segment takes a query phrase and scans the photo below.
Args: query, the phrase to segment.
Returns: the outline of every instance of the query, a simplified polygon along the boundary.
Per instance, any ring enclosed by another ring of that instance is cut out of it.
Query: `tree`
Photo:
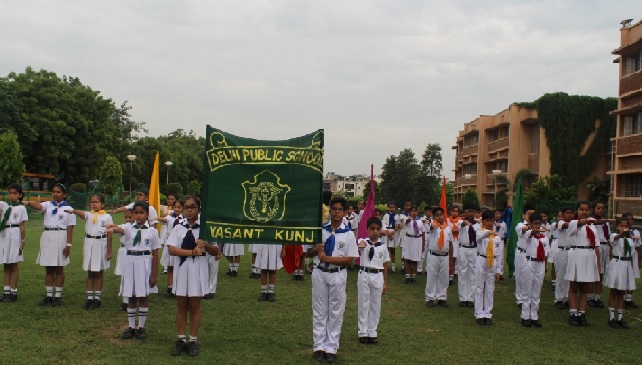
[[[385,204],[385,201],[382,199],[381,192],[380,184],[376,181],[374,181],[375,191],[375,204]],[[363,194],[364,195],[358,199],[363,199],[365,203],[366,202],[369,196],[370,192],[370,183],[368,182],[365,186]]]
[[[382,168],[382,178],[381,191],[384,201],[394,201],[400,206],[404,201],[411,200],[416,204],[420,203],[417,199],[414,186],[420,173],[420,167],[412,149],[405,149],[400,152],[399,157],[390,156]]]
[[[463,194],[462,199],[462,204],[465,205],[472,204],[477,207],[481,206],[480,205],[478,196],[475,190],[470,189],[469,187],[466,192]]]
[[[526,204],[537,207],[540,203],[554,200],[563,201],[576,199],[576,187],[573,185],[565,185],[564,180],[558,175],[554,174],[554,175],[540,177],[527,189],[525,189],[524,196],[524,200]]]
[[[191,180],[187,186],[187,194],[191,196],[200,196],[202,193],[202,185],[201,181],[195,180]]]
[[[443,168],[442,163],[441,146],[437,143],[432,143],[427,145],[422,157],[420,165],[420,173],[417,177],[415,183],[414,198],[417,203],[424,202],[431,205],[435,205],[439,202],[441,191],[441,185],[440,181],[441,173]]]
[[[114,195],[121,191],[122,191],[122,178],[123,174],[122,167],[119,160],[112,156],[108,156],[105,161],[101,168],[99,178],[101,191],[106,195]]]
[[[7,132],[0,134],[0,185],[3,189],[13,183],[22,183],[22,175],[25,171],[25,166],[23,162],[23,157],[20,148],[17,135],[12,132]]]

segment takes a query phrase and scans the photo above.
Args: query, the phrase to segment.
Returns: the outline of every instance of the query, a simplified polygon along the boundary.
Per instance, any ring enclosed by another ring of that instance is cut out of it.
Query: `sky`
[[[325,171],[345,175],[368,173],[372,163],[377,174],[388,157],[410,147],[419,161],[428,143],[441,144],[445,176],[452,179],[455,155],[452,147],[463,125],[482,115],[495,115],[514,102],[531,101],[548,92],[617,97],[618,69],[611,51],[619,47],[620,20],[633,18],[636,23],[642,15],[640,0],[556,0],[552,1],[486,0],[437,1],[419,0],[336,0],[124,1],[64,1],[0,0],[0,76],[23,71],[28,66],[74,77],[119,105],[127,100],[134,120],[145,122],[151,136],[165,135],[179,128],[204,135],[207,124],[233,134],[259,139],[280,140],[308,134],[320,128],[325,130]]]

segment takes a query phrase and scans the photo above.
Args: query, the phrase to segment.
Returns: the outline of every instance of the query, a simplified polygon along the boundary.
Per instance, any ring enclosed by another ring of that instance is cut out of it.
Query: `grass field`
[[[312,363],[311,284],[307,274],[304,282],[292,281],[283,270],[279,271],[276,287],[277,302],[271,303],[257,301],[260,290],[258,280],[249,279],[250,255],[242,257],[239,278],[226,277],[227,261],[221,261],[217,298],[202,303],[203,320],[199,337],[201,352],[197,358],[171,357],[169,351],[175,340],[175,302],[160,295],[151,296],[146,340],[121,341],[120,335],[127,326],[126,314],[117,310],[120,303],[118,293],[119,277],[113,275],[113,266],[106,274],[102,308],[91,312],[81,309],[85,298],[85,272],[81,270],[84,223],[80,218],[75,231],[71,264],[67,268],[62,307],[41,307],[37,304],[44,295],[44,269],[35,264],[42,227],[42,216],[33,213],[28,224],[25,259],[20,268],[19,300],[14,303],[0,304],[0,364],[159,364],[187,363],[212,364],[291,364]],[[472,308],[458,308],[456,284],[448,290],[449,308],[426,308],[423,299],[425,277],[419,277],[417,285],[405,285],[401,274],[391,274],[388,291],[383,300],[378,346],[360,345],[357,338],[356,271],[349,272],[348,296],[338,361],[345,364],[502,363],[552,363],[581,364],[642,363],[642,351],[638,343],[642,335],[642,309],[625,310],[625,318],[631,325],[631,330],[615,330],[607,327],[608,309],[588,309],[588,328],[574,328],[567,325],[567,312],[555,309],[549,280],[544,284],[540,314],[544,328],[522,328],[513,297],[514,282],[508,279],[498,283],[495,293],[494,325],[481,327],[476,325]],[[160,289],[164,291],[166,276],[159,275]],[[635,298],[642,302],[642,293]]]

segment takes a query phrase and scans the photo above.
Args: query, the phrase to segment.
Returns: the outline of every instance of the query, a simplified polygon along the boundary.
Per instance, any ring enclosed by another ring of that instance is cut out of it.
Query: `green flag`
[[[515,270],[515,262],[514,264],[516,246],[518,237],[515,229],[517,224],[522,221],[524,200],[523,196],[522,179],[521,173],[518,175],[516,191],[514,197],[513,203],[511,224],[509,230],[509,235],[507,247],[507,260],[509,277],[512,277]]]
[[[321,211],[320,207],[323,187],[323,163],[324,131],[320,130],[301,137],[279,141],[264,141],[241,137],[207,126],[204,166],[203,200],[201,218],[201,238],[209,241],[220,242],[284,243],[313,244],[320,242]]]

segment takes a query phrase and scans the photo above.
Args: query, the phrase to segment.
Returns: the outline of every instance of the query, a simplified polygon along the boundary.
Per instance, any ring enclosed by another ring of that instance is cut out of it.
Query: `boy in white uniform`
[[[388,274],[386,268],[389,257],[387,247],[380,241],[381,219],[372,217],[367,220],[368,239],[361,239],[359,243],[360,261],[361,265],[357,282],[358,292],[358,335],[361,344],[378,344],[377,331],[381,310],[381,297],[387,290],[387,286]]]
[[[542,219],[541,215],[537,213],[529,215],[530,229],[525,232],[526,239],[525,240],[526,258],[521,272],[523,296],[521,319],[523,327],[543,327],[538,316],[538,311],[546,264],[546,257],[548,250],[548,239],[541,228]]]
[[[478,209],[474,204],[466,203],[463,208],[465,215],[465,219],[458,222],[458,226],[459,236],[458,234],[459,247],[457,259],[458,269],[458,287],[460,307],[474,307],[475,283],[475,269],[477,253],[476,232],[481,228],[481,224],[475,220],[475,216]]]
[[[425,250],[427,258],[426,269],[427,276],[426,280],[425,295],[426,306],[430,307],[434,306],[436,301],[438,306],[448,307],[447,298],[447,289],[449,285],[449,268],[453,260],[452,252],[453,240],[452,233],[449,222],[444,220],[444,210],[440,207],[435,207],[431,213],[433,218],[429,226],[429,230],[426,239],[426,248]]]
[[[565,275],[568,262],[568,252],[571,246],[568,231],[569,224],[575,216],[574,210],[570,207],[563,207],[561,210],[563,219],[557,223],[557,251],[554,256],[554,261],[556,273],[555,303],[555,307],[562,310],[568,306],[568,301],[569,281],[565,279]]]
[[[312,298],[314,355],[313,360],[335,362],[337,358],[336,354],[338,349],[346,300],[346,287],[347,275],[346,266],[351,265],[353,260],[359,256],[355,237],[352,231],[342,223],[344,212],[347,206],[346,200],[341,197],[334,197],[330,203],[330,211],[331,221],[322,225],[322,239],[325,243],[320,243],[306,251],[308,257],[313,257],[314,267],[311,278],[312,282]]]
[[[430,231],[430,226],[432,223],[432,206],[426,205],[424,209],[424,215],[421,219],[426,233]],[[427,254],[427,250],[422,251],[422,259],[418,262],[417,271],[420,275],[424,270],[424,266]],[[426,275],[428,273],[423,273]]]
[[[521,310],[524,296],[522,289],[522,278],[521,274],[526,258],[526,237],[525,232],[530,229],[530,223],[528,220],[531,214],[535,212],[534,206],[524,205],[523,221],[517,224],[515,228],[518,238],[515,254],[514,263],[515,269],[514,273],[515,281],[515,296],[517,305]]]
[[[504,244],[502,235],[496,235],[495,226],[496,221],[493,218],[491,211],[487,211],[482,214],[482,224],[483,228],[477,231],[477,248],[476,271],[475,311],[476,323],[479,325],[492,325],[492,312],[494,301],[494,290],[495,284],[500,278],[503,273],[503,252]]]

